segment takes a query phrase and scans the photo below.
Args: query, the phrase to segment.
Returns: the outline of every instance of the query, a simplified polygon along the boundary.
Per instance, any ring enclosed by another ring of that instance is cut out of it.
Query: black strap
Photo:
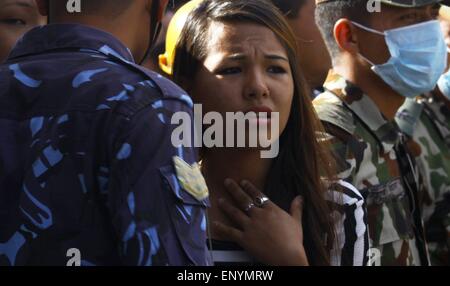
[[[419,182],[417,181],[415,168],[416,164],[414,158],[410,153],[406,145],[406,137],[402,133],[399,143],[394,147],[399,164],[403,185],[406,189],[410,205],[411,213],[413,218],[414,232],[416,240],[416,245],[418,249],[421,262],[421,266],[429,266],[429,259],[426,245],[425,234],[422,221],[422,217],[419,199]]]

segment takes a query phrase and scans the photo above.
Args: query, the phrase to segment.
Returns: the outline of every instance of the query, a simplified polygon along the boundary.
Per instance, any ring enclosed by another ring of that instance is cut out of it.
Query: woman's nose
[[[270,92],[267,83],[266,79],[263,73],[259,71],[253,71],[247,76],[245,92],[245,97],[250,98],[266,97],[270,95]]]

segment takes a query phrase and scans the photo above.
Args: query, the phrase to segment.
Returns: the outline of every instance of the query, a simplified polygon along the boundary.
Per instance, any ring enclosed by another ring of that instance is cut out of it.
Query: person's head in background
[[[168,5],[164,16],[161,23],[162,23],[161,31],[157,40],[154,44],[148,56],[142,64],[145,67],[161,74],[165,73],[161,70],[158,62],[159,60],[158,58],[160,54],[164,53],[165,47],[165,43],[167,31],[169,24],[172,18],[178,9],[190,0],[170,0]]]
[[[105,31],[113,35],[129,48],[136,62],[142,63],[150,51],[151,44],[156,38],[158,28],[169,0],[95,0],[81,1],[81,12],[69,12],[67,8],[67,1],[51,0],[36,0],[39,10],[42,15],[48,15],[49,23],[81,24]]]
[[[195,104],[202,104],[205,113],[214,111],[224,115],[228,112],[247,112],[256,106],[263,106],[279,114],[279,134],[269,134],[280,139],[280,151],[277,157],[271,160],[268,173],[264,175],[264,183],[259,187],[278,205],[286,211],[295,196],[302,194],[306,202],[304,210],[308,219],[304,223],[305,248],[312,265],[321,265],[329,263],[328,248],[330,244],[323,241],[323,233],[332,241],[333,229],[328,220],[327,207],[323,200],[324,187],[321,181],[321,173],[331,162],[324,147],[318,143],[315,132],[322,129],[313,109],[309,91],[298,63],[297,42],[293,33],[285,19],[269,1],[259,0],[204,0],[189,14],[176,45],[174,64],[169,66],[174,81],[186,90],[191,96]],[[208,165],[222,172],[229,172],[228,167],[231,163],[251,157],[250,153],[260,153],[258,148],[209,148],[203,147],[202,152],[203,165],[208,173]],[[215,159],[220,152],[225,152],[228,160],[224,160],[221,165],[209,165],[209,161]],[[252,171],[261,169],[267,162],[263,160],[259,160],[251,167]]]
[[[47,18],[40,15],[34,0],[0,0],[0,63],[4,62],[9,54],[9,53],[19,38],[33,27],[46,24]]]
[[[441,7],[439,11],[439,15],[438,19],[440,23],[441,29],[443,33],[446,45],[447,45],[447,52],[449,55],[447,59],[447,65],[444,73],[441,77],[438,82],[438,86],[435,90],[434,96],[435,95],[445,101],[449,109],[450,107],[450,86],[449,82],[450,76],[450,5],[450,0],[445,0],[447,1],[443,1]]]
[[[447,45],[449,54],[450,52],[450,7],[448,6],[442,5],[439,14],[439,19],[441,27],[442,30],[445,38],[445,41]],[[450,69],[450,56],[448,57],[447,66],[447,71],[449,67]],[[450,4],[450,1],[445,1],[444,4]]]
[[[305,77],[311,88],[320,88],[325,81],[328,73],[331,68],[331,59],[323,39],[315,21],[315,9],[316,7],[315,0],[271,0],[281,11],[286,16],[288,21],[296,36],[299,49],[299,63],[304,73]]]

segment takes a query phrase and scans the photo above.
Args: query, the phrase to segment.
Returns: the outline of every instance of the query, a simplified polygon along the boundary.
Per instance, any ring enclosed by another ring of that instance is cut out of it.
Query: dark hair
[[[315,14],[316,22],[321,32],[328,49],[333,60],[336,60],[340,54],[340,49],[334,38],[334,27],[336,22],[340,19],[344,18],[358,22],[364,25],[368,25],[370,22],[370,17],[371,13],[367,10],[367,0],[343,0],[339,1],[330,1],[317,4]]]
[[[304,244],[309,261],[314,265],[328,265],[330,261],[329,256],[335,236],[333,224],[330,217],[330,210],[324,198],[326,188],[321,179],[320,172],[329,167],[330,157],[329,150],[318,142],[315,135],[317,131],[323,130],[310,101],[308,88],[297,64],[297,49],[295,36],[281,13],[268,0],[206,0],[190,14],[177,45],[174,66],[174,80],[181,85],[186,81],[191,81],[195,78],[200,66],[207,56],[208,46],[208,31],[212,22],[231,23],[255,23],[266,27],[273,31],[286,50],[291,66],[295,88],[291,114],[286,128],[280,138],[280,154],[273,162],[265,188],[265,193],[277,204],[287,211],[293,199],[300,194],[305,200],[303,223],[304,229]]]
[[[271,0],[272,3],[287,17],[292,19],[293,18],[297,18],[300,10],[305,4],[308,0]]]

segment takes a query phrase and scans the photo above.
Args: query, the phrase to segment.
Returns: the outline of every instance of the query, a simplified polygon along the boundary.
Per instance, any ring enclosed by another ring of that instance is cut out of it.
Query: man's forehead
[[[439,3],[442,0],[379,0],[380,2],[385,4],[388,5],[399,7],[410,8],[417,8]]]
[[[416,8],[438,3],[442,1],[443,0],[367,0],[367,5],[372,5],[377,4],[374,2],[379,2],[387,5],[392,6],[407,8]],[[317,4],[329,2],[347,2],[350,0],[316,0]]]
[[[384,4],[381,5],[381,11],[378,13],[369,13],[372,18],[376,17],[381,18],[388,19],[401,17],[403,15],[408,14],[413,12],[416,13],[427,15],[431,12],[432,14],[435,10],[436,14],[437,14],[441,5],[437,3],[429,4],[424,6],[412,7],[403,7]]]

